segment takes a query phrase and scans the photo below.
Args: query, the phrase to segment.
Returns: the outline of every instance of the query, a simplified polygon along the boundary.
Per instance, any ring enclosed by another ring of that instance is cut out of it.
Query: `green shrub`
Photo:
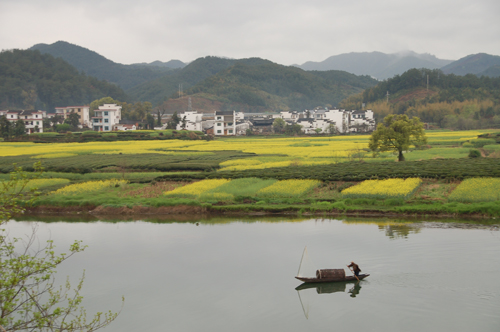
[[[471,158],[480,158],[481,156],[481,152],[479,150],[475,149],[471,149],[470,148],[468,157]]]

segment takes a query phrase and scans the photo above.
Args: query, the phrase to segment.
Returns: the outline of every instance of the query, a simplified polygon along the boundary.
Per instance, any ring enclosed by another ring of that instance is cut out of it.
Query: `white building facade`
[[[15,124],[18,120],[24,121],[26,134],[30,134],[38,132],[43,132],[43,119],[46,115],[45,111],[35,110],[17,110],[13,111],[8,110],[0,112],[0,116],[5,116],[8,121]]]
[[[95,131],[110,131],[114,130],[119,123],[121,119],[121,111],[122,107],[115,104],[104,104],[103,106],[99,106],[99,109],[95,110],[95,115],[92,119],[92,129]]]
[[[185,123],[185,130],[196,131],[202,131],[202,122],[203,114],[196,111],[186,111],[188,112],[181,113],[179,116],[181,120],[177,125],[176,128],[177,130],[181,130],[183,129],[184,121]]]
[[[236,126],[235,111],[215,111],[214,116],[214,135],[219,136],[236,135]]]

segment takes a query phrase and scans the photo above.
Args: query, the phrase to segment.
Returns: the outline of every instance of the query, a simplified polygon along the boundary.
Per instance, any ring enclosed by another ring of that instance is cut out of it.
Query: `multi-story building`
[[[236,135],[236,128],[235,111],[215,111],[214,118],[214,135],[218,136],[225,135]]]
[[[26,130],[26,134],[31,134],[37,132],[43,132],[43,119],[45,116],[45,111],[35,110],[8,110],[0,112],[0,116],[6,116],[7,120],[14,123],[21,119],[24,122]]]
[[[185,128],[183,129],[194,131],[202,131],[202,122],[203,114],[196,111],[187,111],[185,112],[180,114],[179,117],[181,120],[178,125],[177,123],[176,129],[182,131],[183,127],[185,121]]]
[[[95,110],[95,115],[92,119],[92,127],[94,131],[112,131],[116,125],[118,125],[121,119],[121,111],[122,107],[115,104],[104,104],[103,106],[99,106],[99,109]]]
[[[87,104],[83,106],[77,106],[57,107],[55,108],[56,114],[62,116],[66,120],[71,113],[75,113],[79,115],[80,116],[79,121],[80,124],[79,127],[91,127],[90,118],[90,108]]]

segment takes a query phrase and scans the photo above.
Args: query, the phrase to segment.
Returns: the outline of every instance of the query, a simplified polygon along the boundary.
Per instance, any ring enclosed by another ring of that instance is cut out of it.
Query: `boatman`
[[[352,261],[350,265],[347,266],[350,268],[352,268],[353,271],[356,276],[359,276],[359,274],[361,271],[361,270],[357,264],[353,262]]]

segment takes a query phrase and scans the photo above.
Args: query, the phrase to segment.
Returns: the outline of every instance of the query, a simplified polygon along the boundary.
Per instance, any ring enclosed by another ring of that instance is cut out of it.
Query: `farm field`
[[[266,212],[325,213],[343,213],[353,215],[368,213],[375,214],[397,214],[401,215],[428,214],[495,216],[500,216],[499,181],[484,181],[480,179],[457,181],[426,179],[394,179],[378,181],[370,180],[359,182],[325,182],[314,180],[286,180],[280,181],[269,179],[242,178],[233,180],[227,179],[204,180],[192,182],[180,182],[132,183],[122,180],[88,181],[75,184],[61,183],[57,189],[53,186],[40,189],[42,193],[32,209],[51,207],[68,208],[86,211],[100,207],[106,209],[133,209],[137,207],[157,208],[179,206],[187,207],[183,213],[188,213],[197,207],[208,213],[243,212],[259,211]],[[468,193],[472,195],[479,192],[483,195],[472,202],[458,202],[454,195]],[[470,180],[477,180],[474,186],[469,185]],[[350,188],[354,192],[349,194]]]
[[[33,180],[27,189],[36,187],[41,194],[35,205],[90,210],[97,207],[114,208],[192,206],[204,211],[219,212],[258,211],[277,212],[281,211],[339,213],[456,214],[500,215],[500,202],[497,194],[500,190],[500,162],[498,144],[491,138],[477,138],[488,131],[427,132],[429,148],[422,150],[410,150],[405,154],[407,161],[398,163],[394,154],[384,153],[375,157],[367,150],[369,135],[302,137],[243,137],[221,138],[214,141],[190,140],[165,140],[63,143],[0,142],[0,181],[6,181],[15,164],[30,172],[34,162],[40,161],[45,170],[40,179]],[[471,148],[481,149],[482,158],[467,158]]]
[[[162,172],[179,171],[205,171],[218,170],[225,171],[256,170],[280,167],[326,165],[355,161],[376,162],[384,161],[391,162],[396,160],[396,156],[390,152],[383,153],[374,158],[367,148],[370,135],[351,135],[347,136],[293,137],[244,137],[222,138],[213,141],[195,140],[167,140],[61,143],[0,142],[0,174],[12,171],[12,163],[29,170],[34,161],[42,161],[46,170],[74,173],[85,173],[123,169],[135,172],[140,171],[158,171]],[[407,161],[413,161],[446,158],[463,158],[467,156],[471,147],[477,146],[478,135],[492,131],[486,131],[426,132],[430,148],[423,150],[412,150],[405,154]],[[494,140],[479,140],[488,143],[484,149],[493,153],[497,150]]]

